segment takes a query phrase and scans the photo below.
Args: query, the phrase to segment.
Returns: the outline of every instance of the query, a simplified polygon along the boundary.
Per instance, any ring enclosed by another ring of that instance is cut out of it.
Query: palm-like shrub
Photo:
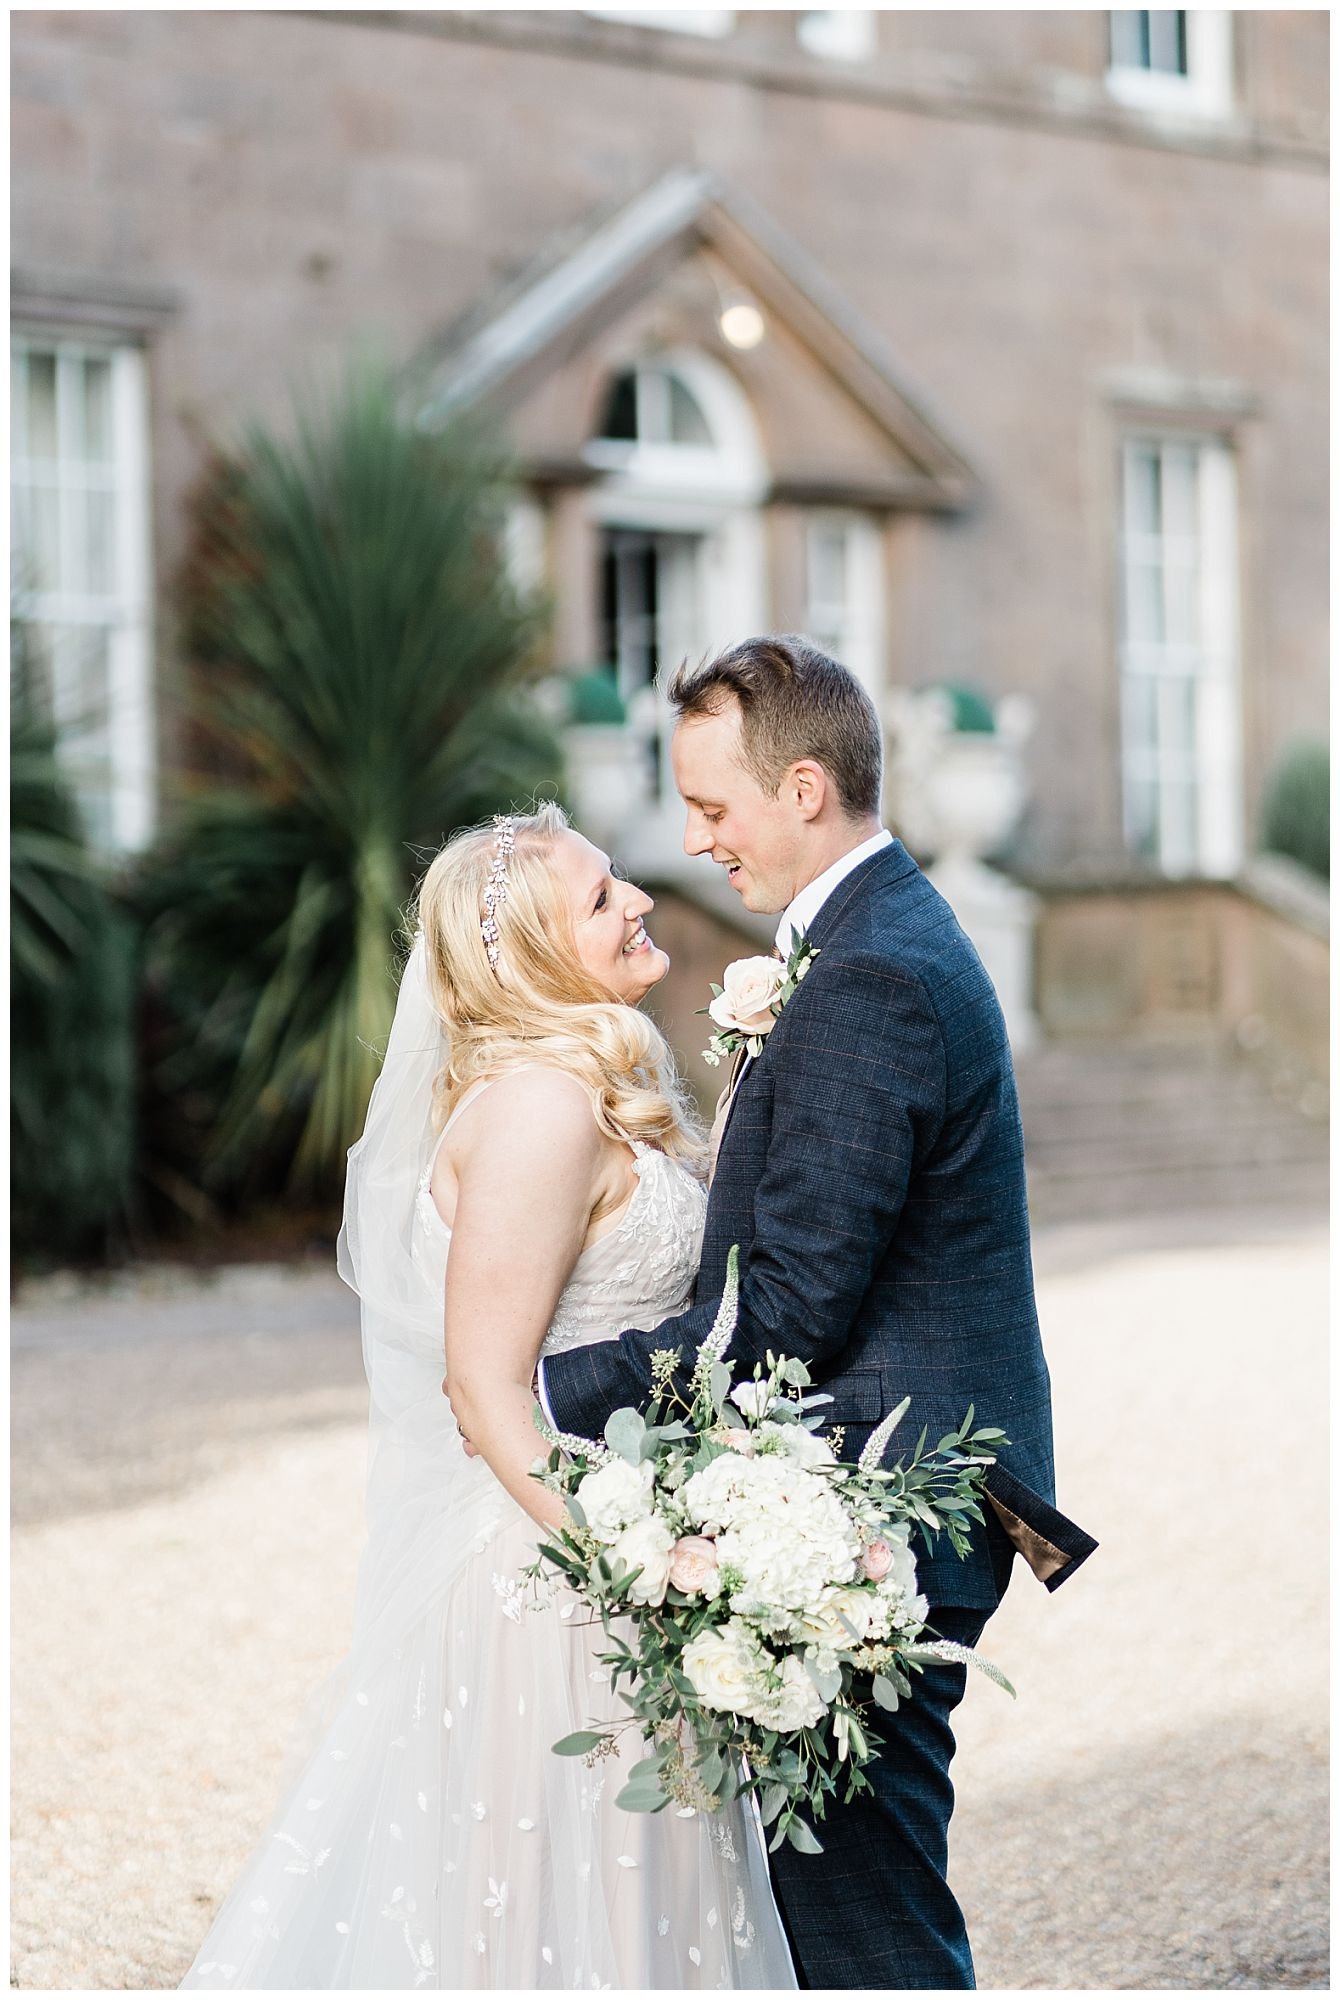
[[[1322,739],[1299,739],[1287,750],[1268,785],[1262,817],[1262,846],[1266,851],[1287,855],[1323,879],[1329,879],[1329,747]]]
[[[401,914],[425,859],[454,828],[556,788],[559,762],[555,741],[523,696],[538,611],[517,599],[500,554],[503,469],[478,433],[429,434],[418,428],[388,378],[363,366],[351,373],[330,405],[300,407],[291,441],[260,429],[214,467],[199,496],[183,590],[183,629],[201,699],[195,704],[196,762],[213,767],[145,876],[152,984],[156,1128],[167,1173],[189,1172],[220,1196],[299,1189],[332,1193],[363,1116],[393,1007]]]
[[[136,945],[134,930],[87,848],[68,779],[57,763],[54,732],[20,681],[11,688],[11,1212],[14,1252],[19,1260],[102,1254],[122,1236],[129,1212],[135,1131],[134,996]]]

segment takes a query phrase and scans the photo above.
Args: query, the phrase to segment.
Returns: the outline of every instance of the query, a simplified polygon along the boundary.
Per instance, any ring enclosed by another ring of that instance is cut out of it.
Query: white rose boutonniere
[[[713,998],[708,1007],[698,1011],[708,1014],[717,1026],[703,1058],[713,1067],[745,1045],[753,1058],[761,1053],[763,1043],[783,1008],[819,953],[802,934],[796,934],[790,955],[784,965],[778,958],[758,956],[735,960],[725,969],[722,985],[713,985]]]

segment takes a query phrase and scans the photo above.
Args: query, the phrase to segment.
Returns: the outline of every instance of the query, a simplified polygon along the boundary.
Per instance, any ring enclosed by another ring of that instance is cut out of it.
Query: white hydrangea
[[[652,1489],[655,1475],[652,1463],[646,1460],[635,1466],[617,1457],[582,1478],[575,1492],[590,1531],[600,1542],[611,1543],[632,1523],[646,1518],[653,1512]]]
[[[725,1527],[743,1507],[766,1505],[769,1495],[776,1495],[786,1480],[778,1461],[761,1461],[729,1449],[714,1458],[709,1465],[691,1477],[682,1490],[682,1499],[688,1514],[698,1527]]]
[[[767,1691],[757,1702],[754,1719],[765,1728],[784,1732],[817,1726],[826,1713],[826,1704],[799,1659],[791,1654],[780,1665],[780,1689]]]
[[[862,1547],[857,1530],[828,1482],[781,1454],[745,1460],[727,1452],[693,1477],[684,1488],[684,1504],[701,1529],[710,1527],[717,1537],[719,1563],[741,1579],[730,1598],[733,1611],[761,1619],[774,1629],[778,1614],[814,1603],[825,1586],[852,1580]]]

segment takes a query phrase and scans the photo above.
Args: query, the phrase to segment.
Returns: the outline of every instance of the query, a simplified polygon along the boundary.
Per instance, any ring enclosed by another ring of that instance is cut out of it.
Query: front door
[[[654,796],[659,800],[671,790],[667,750],[671,719],[663,688],[682,661],[696,657],[702,646],[701,559],[703,536],[689,533],[610,528],[603,530],[601,574],[603,656],[615,668],[619,689],[632,721],[643,726],[653,769]]]

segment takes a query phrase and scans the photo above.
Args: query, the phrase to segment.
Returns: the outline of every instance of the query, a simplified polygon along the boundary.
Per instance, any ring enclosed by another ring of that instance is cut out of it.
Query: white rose
[[[736,960],[726,968],[722,978],[722,992],[711,1001],[708,1012],[718,1028],[751,1036],[768,1034],[776,1021],[772,1008],[785,981],[785,967],[772,957],[750,957]]]
[[[740,1384],[731,1391],[730,1399],[747,1417],[758,1418],[763,1416],[773,1400],[766,1383],[751,1381]]]
[[[629,1526],[615,1540],[610,1550],[611,1564],[622,1560],[629,1570],[641,1568],[642,1573],[633,1584],[629,1593],[632,1603],[659,1605],[663,1602],[669,1577],[675,1538],[666,1523],[654,1514]]]
[[[799,1659],[792,1655],[784,1660],[781,1667],[781,1688],[767,1693],[759,1702],[756,1719],[765,1728],[786,1732],[817,1726],[826,1712],[826,1705]]]
[[[795,1620],[791,1629],[793,1643],[806,1647],[815,1655],[817,1665],[829,1668],[836,1664],[837,1656],[850,1650],[887,1626],[888,1605],[873,1592],[866,1590],[830,1587],[820,1592],[810,1606],[806,1607]]]
[[[699,1633],[683,1651],[682,1668],[705,1707],[751,1718],[762,1694],[763,1656],[749,1631],[738,1621],[732,1618],[724,1626]]]
[[[891,1556],[890,1566],[880,1583],[882,1589],[892,1594],[896,1592],[910,1599],[916,1595],[918,1582],[916,1560],[906,1535],[890,1532],[883,1538]]]
[[[654,1467],[648,1460],[634,1466],[621,1459],[615,1459],[584,1476],[575,1493],[591,1533],[602,1542],[613,1542],[623,1529],[651,1514]]]
[[[797,1423],[766,1422],[758,1427],[755,1440],[757,1448],[763,1448],[765,1439],[773,1440],[782,1454],[794,1463],[807,1469],[834,1463],[834,1455],[830,1445],[817,1435]]]

